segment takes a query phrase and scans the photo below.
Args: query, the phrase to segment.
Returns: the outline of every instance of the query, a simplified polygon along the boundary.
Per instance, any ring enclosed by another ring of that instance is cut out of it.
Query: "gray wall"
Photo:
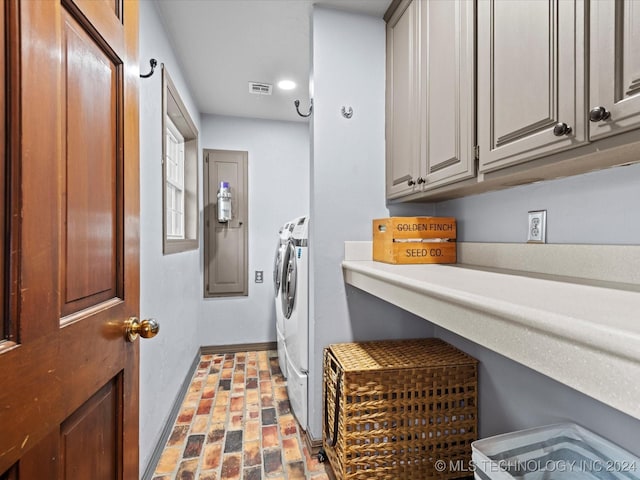
[[[309,432],[314,439],[321,439],[321,385],[323,348],[331,343],[372,339],[429,336],[434,328],[425,321],[353,288],[345,288],[341,266],[345,240],[371,240],[371,219],[389,216],[384,199],[385,23],[380,19],[315,7],[312,18],[312,67],[314,110],[312,117],[311,208],[310,256],[311,260],[310,316]],[[353,108],[354,113],[351,119],[344,119],[340,112],[342,105]]]
[[[479,360],[479,431],[481,438],[522,429],[570,421],[581,425],[639,455],[640,421],[528,368],[439,327],[435,327],[435,335],[452,344]]]
[[[436,215],[457,217],[458,223],[458,240],[470,242],[526,242],[527,210],[547,209],[547,234],[549,243],[640,244],[640,164],[601,171],[443,202],[436,205]],[[436,335],[450,342],[479,359],[480,363],[480,433],[483,437],[514,430],[564,421],[576,422],[640,455],[640,421],[607,406],[591,398],[519,364],[437,327]]]
[[[287,221],[309,213],[309,125],[305,122],[290,122],[263,120],[211,115],[202,115],[201,148],[248,151],[249,235],[248,241],[249,259],[249,295],[245,297],[234,297],[202,299],[201,316],[198,327],[200,345],[218,345],[276,341],[275,324],[274,289],[272,279],[273,264],[279,228]],[[263,270],[265,282],[257,285],[254,281],[254,270]],[[202,290],[202,281],[197,289]]]
[[[162,326],[157,338],[141,341],[140,401],[140,472],[144,470],[160,436],[180,387],[200,345],[197,328],[202,294],[199,279],[199,250],[164,256],[162,252],[162,132],[161,71],[158,67],[152,77],[140,80],[140,237],[140,314],[142,318],[155,317]],[[166,66],[196,126],[200,131],[200,118],[181,73],[181,68],[167,40],[153,2],[140,2],[140,71],[147,71],[149,58],[155,58]]]
[[[474,242],[526,242],[527,212],[531,210],[547,210],[547,242],[553,243],[604,244],[640,244],[640,163],[630,166],[616,167],[596,172],[482,194],[436,204],[437,214],[443,216],[456,216],[458,223],[458,240]]]

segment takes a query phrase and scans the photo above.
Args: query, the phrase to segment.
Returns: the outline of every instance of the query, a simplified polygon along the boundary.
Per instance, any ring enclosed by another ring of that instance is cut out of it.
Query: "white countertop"
[[[541,278],[488,271],[456,265],[391,265],[362,259],[367,255],[347,255],[342,265],[346,282],[424,318],[440,326],[512,359],[631,415],[640,419],[640,292],[554,280],[549,276]]]

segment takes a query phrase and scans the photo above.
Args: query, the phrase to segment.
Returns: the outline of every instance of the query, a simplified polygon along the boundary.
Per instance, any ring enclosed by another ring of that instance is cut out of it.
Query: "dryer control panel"
[[[291,238],[294,242],[296,246],[307,246],[308,237],[309,217],[307,216],[303,216],[291,221],[294,225],[293,231],[291,233]]]

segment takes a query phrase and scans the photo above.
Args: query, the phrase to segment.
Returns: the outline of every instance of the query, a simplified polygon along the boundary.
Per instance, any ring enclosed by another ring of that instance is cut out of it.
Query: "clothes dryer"
[[[308,246],[309,216],[303,216],[292,221],[294,226],[283,256],[283,278],[281,288],[282,309],[284,318],[285,345],[287,368],[287,386],[291,408],[302,428],[307,428],[308,414],[308,372],[309,364],[308,343],[309,321],[309,277],[309,250]]]
[[[278,239],[274,261],[273,277],[275,300],[276,322],[277,347],[279,363],[284,378],[287,378],[287,366],[285,346],[285,334],[284,317],[282,309],[282,297],[283,259],[285,250],[288,244],[289,239],[294,226],[292,223],[288,222],[280,228],[278,234]]]

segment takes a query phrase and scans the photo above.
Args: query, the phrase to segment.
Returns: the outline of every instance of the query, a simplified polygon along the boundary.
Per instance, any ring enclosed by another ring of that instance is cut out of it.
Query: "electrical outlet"
[[[263,283],[263,271],[255,271],[255,283]]]
[[[538,211],[528,211],[528,220],[527,243],[546,243],[546,210],[542,210]]]

